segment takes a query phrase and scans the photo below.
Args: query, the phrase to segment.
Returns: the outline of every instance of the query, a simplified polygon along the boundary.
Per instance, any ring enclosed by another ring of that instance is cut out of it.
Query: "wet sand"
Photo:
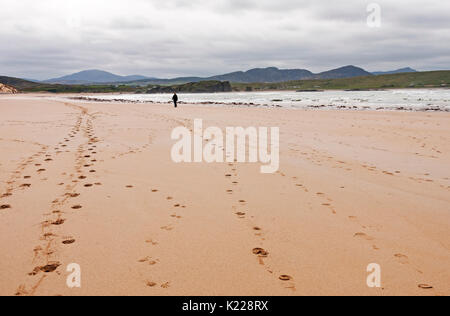
[[[181,106],[175,110],[170,105],[105,103],[53,100],[36,95],[0,96],[0,295],[450,295],[450,113],[430,113],[354,111],[310,111],[281,109]],[[174,164],[170,157],[172,129],[179,126],[192,128],[194,118],[202,118],[205,126],[280,126],[281,163],[279,173],[262,175],[259,171],[260,164]],[[368,288],[366,267],[372,263],[380,264],[382,271],[382,288]],[[81,288],[68,289],[66,267],[72,263],[80,264],[82,275]]]

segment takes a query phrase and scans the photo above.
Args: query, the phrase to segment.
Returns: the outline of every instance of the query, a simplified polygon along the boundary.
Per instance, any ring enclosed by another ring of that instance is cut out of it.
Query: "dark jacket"
[[[178,97],[175,93],[172,99],[175,103],[176,102],[178,101]]]

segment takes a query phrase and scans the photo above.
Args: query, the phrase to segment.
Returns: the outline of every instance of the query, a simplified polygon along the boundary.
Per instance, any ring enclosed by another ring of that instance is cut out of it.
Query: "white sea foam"
[[[226,104],[240,106],[262,106],[305,109],[309,108],[371,110],[393,110],[416,111],[445,111],[450,112],[450,89],[406,89],[404,90],[370,91],[335,91],[313,92],[240,92],[193,94],[179,94],[180,102],[185,103],[219,105]],[[123,94],[119,95],[96,95],[90,97],[99,100],[106,100],[164,103],[171,101],[171,94]]]

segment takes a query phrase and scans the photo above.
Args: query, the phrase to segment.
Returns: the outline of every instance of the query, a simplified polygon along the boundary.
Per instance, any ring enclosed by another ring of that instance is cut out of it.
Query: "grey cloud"
[[[276,66],[284,68],[307,68],[313,71],[320,71],[349,64],[354,64],[373,70],[410,66],[423,70],[449,68],[450,44],[449,20],[450,3],[436,0],[401,0],[395,1],[379,0],[382,10],[382,27],[378,29],[368,28],[366,6],[372,1],[266,0],[131,0],[127,2],[116,0],[45,0],[38,1],[28,0],[16,1],[0,0],[0,62],[0,74],[41,79],[57,76],[85,69],[98,68],[122,74],[139,74],[162,77],[189,75],[211,75],[255,67]]]

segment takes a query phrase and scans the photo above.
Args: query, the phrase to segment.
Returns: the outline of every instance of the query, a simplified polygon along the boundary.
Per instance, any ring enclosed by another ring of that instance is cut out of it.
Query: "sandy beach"
[[[0,96],[0,295],[256,295],[450,295],[450,113],[303,110],[183,105],[175,110],[171,105],[86,102],[30,94]],[[171,131],[180,125],[191,128],[195,118],[202,118],[205,126],[275,126],[280,128],[280,170],[273,174],[261,174],[259,163],[208,163],[175,164],[171,158]],[[66,286],[67,267],[71,262],[81,266],[81,289]],[[367,287],[367,266],[372,263],[380,264],[382,288]]]

